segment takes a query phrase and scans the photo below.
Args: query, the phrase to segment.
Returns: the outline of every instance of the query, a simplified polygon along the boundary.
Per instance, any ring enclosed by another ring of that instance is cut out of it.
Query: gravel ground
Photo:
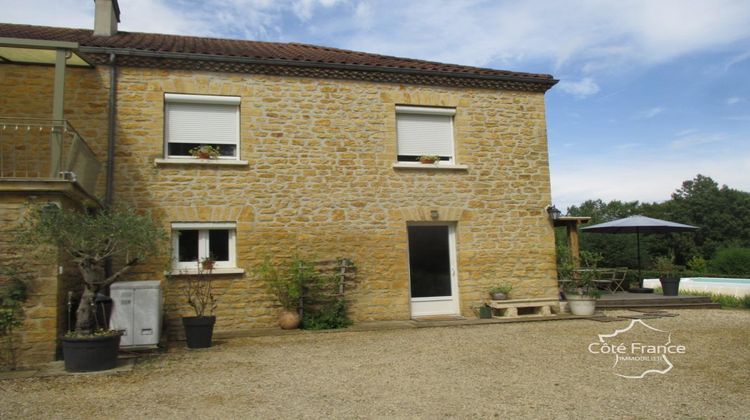
[[[590,354],[586,349],[598,336],[628,326],[627,321],[603,323],[586,320],[483,325],[362,332],[313,333],[279,337],[238,338],[224,341],[210,349],[193,351],[177,348],[166,354],[140,359],[132,372],[110,375],[20,379],[0,381],[0,418],[88,418],[105,415],[112,418],[233,418],[322,417],[345,418],[369,417],[426,418],[431,417],[620,418],[748,418],[750,410],[750,310],[675,310],[677,317],[646,320],[649,325],[672,333],[672,343],[684,345],[687,353],[669,356],[675,367],[665,375],[651,374],[642,379],[625,379],[614,375],[612,356]]]

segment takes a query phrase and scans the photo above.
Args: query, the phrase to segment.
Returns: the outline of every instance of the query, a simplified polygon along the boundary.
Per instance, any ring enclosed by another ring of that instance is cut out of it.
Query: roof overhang
[[[557,219],[555,219],[553,224],[555,227],[566,226],[577,226],[580,224],[588,223],[592,217],[580,216],[582,217],[574,216],[561,216]]]
[[[43,40],[0,37],[0,62],[13,63],[45,64],[54,65],[56,58],[56,51],[61,49],[69,51],[69,55],[66,59],[66,64],[72,66],[77,66],[92,67],[91,63],[77,53],[79,47],[78,43],[74,42]]]

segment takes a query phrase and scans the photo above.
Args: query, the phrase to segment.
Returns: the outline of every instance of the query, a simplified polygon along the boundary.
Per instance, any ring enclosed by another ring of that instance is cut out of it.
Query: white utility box
[[[120,342],[120,347],[142,347],[158,345],[161,332],[162,316],[162,293],[159,280],[150,281],[115,282],[110,287],[110,295],[113,304],[110,322],[110,328],[116,330],[125,330]]]

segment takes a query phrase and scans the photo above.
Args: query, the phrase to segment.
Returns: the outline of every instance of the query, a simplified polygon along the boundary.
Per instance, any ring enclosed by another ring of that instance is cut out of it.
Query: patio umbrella
[[[684,232],[698,229],[697,227],[638,215],[634,215],[629,217],[582,228],[581,230],[590,232],[601,233],[636,233],[637,237],[637,255],[639,275],[639,287],[643,287],[643,280],[641,274],[640,241],[640,233],[661,233]]]

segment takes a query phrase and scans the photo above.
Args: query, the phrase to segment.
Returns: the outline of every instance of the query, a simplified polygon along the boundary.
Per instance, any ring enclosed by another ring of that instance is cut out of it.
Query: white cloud
[[[730,97],[726,99],[726,104],[729,105],[734,105],[742,101],[744,101],[744,99],[739,97]]]
[[[590,78],[583,78],[583,79],[576,81],[563,80],[558,83],[557,88],[576,97],[583,98],[596,94],[600,89],[594,80]]]
[[[716,143],[724,141],[729,137],[723,133],[713,133],[691,132],[678,137],[669,144],[672,149],[681,149],[706,144]]]
[[[311,19],[315,13],[315,9],[320,7],[329,8],[340,2],[340,0],[298,0],[292,3],[292,10],[297,17],[303,22]]]
[[[716,153],[696,158],[673,157],[668,154],[661,156],[650,156],[646,153],[638,154],[634,152],[630,159],[615,158],[608,156],[582,156],[576,160],[566,155],[564,162],[553,162],[551,170],[552,195],[553,201],[561,210],[589,199],[594,199],[650,202],[668,200],[672,192],[681,186],[682,182],[693,178],[700,173],[711,177],[720,184],[725,184],[733,188],[750,192],[750,177],[745,176],[750,170],[750,149],[746,148],[743,152],[729,151]]]
[[[200,2],[180,0],[120,0],[123,29],[128,30],[199,35],[285,40],[296,34],[297,41],[310,42],[304,35],[315,35],[315,42],[351,49],[455,63],[525,70],[529,62],[549,64],[555,73],[564,72],[586,76],[596,72],[638,68],[668,61],[683,55],[704,51],[715,51],[750,37],[750,4],[745,0],[635,0],[627,2],[602,2],[587,0],[551,1],[543,0],[511,1],[447,0],[419,1],[385,0],[376,2],[348,0],[208,0]],[[0,0],[4,21],[22,23],[90,28],[93,24],[93,1],[77,0]],[[570,87],[583,95],[589,95],[594,85],[578,82]],[[749,51],[731,58],[724,66],[731,66],[750,57]],[[290,16],[305,25],[300,27],[289,25]],[[372,22],[377,22],[378,30],[372,31]]]
[[[642,110],[636,113],[634,116],[635,119],[650,119],[662,113],[665,109],[662,107],[654,107],[648,109]]]

